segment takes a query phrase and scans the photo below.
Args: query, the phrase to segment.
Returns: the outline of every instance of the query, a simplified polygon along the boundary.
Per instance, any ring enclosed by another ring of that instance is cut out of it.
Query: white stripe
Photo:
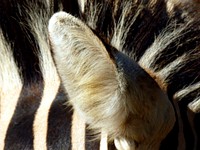
[[[180,100],[187,95],[192,92],[200,88],[200,82],[198,82],[192,85],[187,86],[189,87],[185,87],[185,88],[180,90],[174,94],[174,98]]]
[[[87,0],[78,0],[79,6],[82,13],[84,12],[85,5],[87,2]]]
[[[162,80],[166,80],[166,78],[173,72],[171,71],[176,71],[180,68],[177,66],[181,65],[181,63],[185,60],[186,56],[184,53],[183,55],[179,57],[173,61],[171,62],[165,67],[156,73],[156,75],[162,79]]]
[[[58,91],[60,85],[60,81],[54,65],[53,66],[53,61],[51,57],[50,56],[50,52],[48,51],[42,55],[43,57],[47,56],[47,59],[43,58],[43,62],[40,64],[44,67],[42,71],[43,72],[44,84],[43,96],[42,97],[41,103],[36,113],[33,126],[34,136],[34,142],[33,140],[35,150],[46,150],[47,148],[46,142],[48,123],[48,118],[49,110],[53,101],[55,98]]]
[[[40,50],[40,54],[38,54],[40,59],[40,67],[43,75],[44,83],[44,88],[41,103],[36,113],[33,126],[34,135],[33,146],[35,150],[46,150],[47,148],[46,141],[48,124],[48,120],[49,110],[53,101],[55,98],[59,88],[60,84],[60,80],[57,73],[51,54],[49,45],[47,37],[48,37],[47,32],[47,23],[48,16],[45,16],[45,13],[43,19],[39,16],[33,12],[31,12],[32,18],[37,19],[37,18],[40,20],[30,20],[31,26],[34,31],[35,38],[36,38],[39,45]]]
[[[47,148],[46,141],[48,124],[48,120],[49,110],[53,101],[55,98],[58,91],[60,85],[60,81],[58,76],[54,64],[53,66],[53,61],[50,56],[50,52],[46,52],[46,55],[43,54],[42,56],[47,56],[49,55],[49,59],[48,56],[47,59],[42,59],[44,60],[42,64],[44,68],[43,67],[42,73],[43,71],[44,85],[43,95],[42,98],[41,103],[36,113],[33,125],[34,137],[34,142],[33,140],[35,150],[46,150]]]
[[[145,68],[150,68],[150,67],[153,63],[158,55],[158,54],[162,54],[162,53],[166,48],[166,47],[174,41],[178,39],[177,38],[183,35],[183,31],[187,26],[186,24],[184,27],[174,28],[172,23],[172,25],[166,28],[165,29],[155,40],[154,42],[149,49],[147,49],[145,53],[143,55],[139,61],[139,64]],[[175,45],[176,47],[179,43],[177,42],[177,45]],[[188,24],[189,25],[190,21]]]
[[[49,110],[53,101],[54,100],[59,88],[59,80],[55,78],[54,80],[46,80],[45,84],[44,91],[40,106],[38,109],[36,114],[35,117],[33,125],[34,137],[34,142],[33,140],[34,145],[34,149],[37,150],[45,150],[47,149],[46,140],[47,136],[48,120]]]
[[[193,101],[188,104],[188,108],[194,112],[195,113],[199,113],[200,111],[200,96]]]
[[[18,69],[14,61],[13,57],[9,43],[6,43],[6,42],[2,34],[2,32],[0,29],[0,46],[1,50],[0,55],[0,150],[4,150],[4,142],[7,130],[12,117],[15,110],[16,105],[21,92],[22,86],[22,82],[19,74]]]
[[[100,148],[100,150],[108,150],[108,136],[106,132],[102,130],[101,135]]]
[[[193,0],[167,0],[166,2],[166,6],[168,7],[166,7],[168,12],[173,12],[173,9],[177,8],[175,7],[178,6],[180,7],[182,3],[182,6],[186,6],[190,3],[193,3]]]
[[[111,41],[112,46],[113,46],[120,51],[122,51],[123,46],[127,43],[125,43],[126,41],[127,35],[129,32],[130,28],[135,21],[138,16],[140,13],[142,9],[142,8],[139,7],[136,14],[134,16],[130,15],[130,13],[132,10],[132,3],[129,1],[124,1],[126,2],[121,2],[123,3],[122,12],[119,18],[119,20],[118,22],[114,22],[114,33],[112,38]]]
[[[72,150],[85,150],[85,130],[86,124],[85,126],[85,121],[75,110],[73,116],[72,121],[71,136],[71,138]]]
[[[48,123],[48,118],[49,110],[53,101],[55,98],[58,91],[60,85],[60,81],[56,71],[55,66],[53,66],[53,60],[49,60],[48,59],[44,59],[44,61],[42,64],[44,67],[42,71],[43,71],[44,85],[43,95],[42,98],[41,103],[36,113],[33,126],[34,136],[34,142],[33,140],[35,150],[46,150],[47,148],[46,142]],[[47,57],[49,54],[49,58],[50,59],[50,52],[46,52],[46,55]],[[41,55],[44,56],[45,56],[45,55]]]

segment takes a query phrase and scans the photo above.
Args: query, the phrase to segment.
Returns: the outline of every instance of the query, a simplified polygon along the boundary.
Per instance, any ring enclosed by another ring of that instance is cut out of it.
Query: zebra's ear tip
[[[74,27],[78,28],[82,28],[86,27],[82,21],[75,17],[70,14],[63,11],[61,11],[56,13],[50,18],[49,22],[48,29],[50,33],[55,33],[63,31],[67,29],[73,28]]]
[[[56,51],[62,47],[66,47],[67,42],[70,42],[75,41],[75,37],[80,38],[82,38],[89,34],[85,32],[90,30],[81,20],[75,17],[68,13],[61,11],[56,13],[50,18],[48,27],[49,37],[50,41],[54,51]],[[79,37],[78,37],[74,35],[79,35]]]
[[[71,15],[65,12],[61,11],[62,12],[58,12],[56,13],[50,18],[48,28],[49,33],[52,34],[58,31],[57,29],[62,27],[65,21],[66,23],[68,19],[72,17]]]

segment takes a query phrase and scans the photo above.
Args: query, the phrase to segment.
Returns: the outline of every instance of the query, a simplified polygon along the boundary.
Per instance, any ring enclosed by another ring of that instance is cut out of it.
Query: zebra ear
[[[118,95],[119,91],[118,86],[117,71],[115,66],[104,46],[102,42],[98,38],[83,22],[67,13],[63,12],[60,12],[53,15],[49,22],[49,30],[50,42],[52,47],[53,55],[57,68],[63,84],[68,94],[69,98],[69,102],[79,114],[81,116],[89,123],[93,123],[93,127],[102,128],[104,123],[97,123],[96,119],[104,120],[104,119],[112,114],[116,114],[120,113],[113,110],[107,107],[114,105],[110,100],[111,98],[115,99]],[[111,113],[105,114],[106,111]],[[117,121],[113,119],[113,123]],[[109,125],[110,121],[107,122]]]
[[[102,129],[112,137],[116,139],[115,142],[120,147],[126,147],[127,143],[132,147],[137,146],[139,142],[141,149],[149,149],[147,147],[155,147],[151,149],[156,149],[162,140],[168,133],[174,125],[174,111],[167,97],[152,78],[135,62],[119,51],[113,49],[107,45],[104,46],[98,38],[83,22],[67,13],[60,12],[52,16],[49,23],[49,29],[50,41],[52,46],[53,54],[58,71],[65,88],[69,96],[70,102],[76,110],[91,126],[93,128],[101,130]],[[152,146],[151,143],[157,143]]]
[[[49,30],[50,42],[52,47],[53,55],[59,74],[68,94],[70,98],[79,97],[79,101],[77,102],[71,100],[72,105],[75,106],[78,104],[82,107],[88,103],[95,106],[90,100],[87,96],[91,95],[93,93],[99,93],[98,97],[104,97],[113,91],[114,88],[111,86],[113,89],[106,89],[107,85],[118,85],[117,81],[116,68],[114,64],[104,46],[97,36],[92,32],[90,28],[77,18],[76,18],[69,14],[64,12],[60,12],[53,15],[49,22]],[[105,88],[105,90],[102,89]]]

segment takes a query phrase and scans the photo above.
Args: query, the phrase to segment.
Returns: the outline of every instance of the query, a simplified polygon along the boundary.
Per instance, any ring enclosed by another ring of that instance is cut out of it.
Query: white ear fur
[[[58,71],[70,98],[70,102],[73,106],[87,122],[92,123],[92,127],[99,128],[103,127],[107,129],[114,123],[119,127],[119,120],[124,120],[123,118],[117,119],[110,116],[115,116],[119,114],[118,107],[122,107],[118,103],[114,101],[119,98],[120,93],[119,82],[117,77],[116,68],[110,58],[105,48],[101,42],[86,25],[76,18],[68,14],[63,12],[59,12],[53,16],[50,20],[49,25],[49,33],[55,61],[57,65]]]
[[[173,108],[167,97],[149,75],[140,67],[136,63],[132,63],[130,59],[119,52],[118,51],[115,57],[116,61],[120,61],[119,66],[121,65],[122,69],[119,73],[116,66],[111,59],[103,44],[91,30],[83,22],[67,13],[59,12],[52,16],[49,22],[49,30],[50,40],[56,65],[60,76],[68,94],[70,99],[70,103],[76,110],[91,126],[93,128],[106,131],[110,136],[114,137],[118,147],[138,147],[141,149],[158,149],[161,141],[166,136],[173,126],[175,121]]]

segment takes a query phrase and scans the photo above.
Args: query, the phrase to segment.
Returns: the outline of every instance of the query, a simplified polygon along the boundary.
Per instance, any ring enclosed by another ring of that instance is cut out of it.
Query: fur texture
[[[197,62],[199,51],[199,21],[196,17],[200,14],[194,14],[196,8],[193,2],[187,1],[120,1],[116,0],[112,1],[104,1],[100,2],[93,0],[81,4],[85,6],[79,20],[71,15],[61,12],[53,16],[49,25],[50,39],[52,46],[54,57],[60,76],[69,95],[70,99],[70,104],[90,123],[92,128],[99,129],[103,128],[111,137],[115,137],[119,149],[158,149],[162,140],[173,127],[174,115],[171,105],[169,101],[155,84],[150,81],[150,77],[144,74],[142,69],[133,61],[137,61],[158,83],[163,91],[167,93],[177,112],[179,115],[179,107],[173,96],[178,88],[171,89],[170,86],[174,87],[174,79],[170,78],[184,68],[193,61]],[[199,82],[199,70],[194,66],[190,67],[195,68],[194,72],[195,82]],[[195,107],[193,111],[198,107],[198,100],[194,99]],[[195,42],[194,47],[187,48],[191,42]],[[178,115],[179,128],[183,122]],[[151,103],[151,97],[158,103],[153,105]],[[139,118],[142,114],[141,120],[137,122],[134,118]],[[185,81],[183,84],[179,83],[179,87],[184,86]],[[125,53],[128,57],[124,56],[121,52]],[[153,116],[159,112],[159,116]],[[155,131],[153,126],[158,127]],[[188,5],[194,8],[189,9]],[[191,56],[193,52],[196,56]],[[168,60],[163,58],[168,56]],[[188,80],[185,75],[184,80]],[[147,88],[151,87],[152,91]],[[188,107],[192,106],[191,102]],[[155,110],[154,114],[151,110]],[[162,120],[166,120],[163,124]],[[144,79],[141,82],[140,78]],[[145,126],[146,122],[149,125]],[[89,29],[90,27],[94,32]],[[161,128],[159,133],[159,127]]]
[[[2,0],[0,6],[0,127],[0,149],[69,149],[77,147],[84,149],[97,149],[102,148],[115,149],[112,143],[114,138],[115,145],[119,150],[140,149],[159,149],[163,150],[170,149],[200,149],[200,123],[199,119],[200,105],[199,101],[200,85],[200,63],[199,59],[200,51],[200,23],[199,0],[74,0]],[[91,127],[95,135],[102,131],[102,142],[91,141]],[[112,144],[107,146],[107,135]],[[74,108],[79,115],[71,114]],[[75,129],[80,122],[82,129]],[[85,124],[84,119],[89,123],[89,128]],[[83,140],[79,144],[77,137]],[[55,13],[62,10],[68,13],[61,12]],[[70,106],[63,105],[67,102]]]
[[[112,58],[114,59],[111,59],[104,46],[97,37],[93,34],[91,30],[79,20],[68,14],[63,12],[59,12],[52,17],[49,24],[50,39],[59,74],[69,95],[70,101],[74,108],[90,124],[92,128],[98,129],[102,129],[108,133],[109,135],[117,140],[126,140],[132,145],[131,149],[158,149],[160,143],[172,128],[175,120],[173,108],[167,97],[149,75],[133,61],[119,52],[111,52]]]

